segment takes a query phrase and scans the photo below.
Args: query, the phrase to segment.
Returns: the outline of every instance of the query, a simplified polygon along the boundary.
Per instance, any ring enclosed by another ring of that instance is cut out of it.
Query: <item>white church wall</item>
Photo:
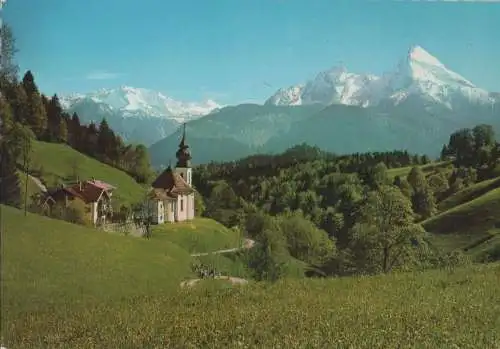
[[[177,220],[179,221],[183,221],[187,220],[187,203],[186,196],[184,195],[180,195],[178,196],[177,207],[177,213],[178,211]]]

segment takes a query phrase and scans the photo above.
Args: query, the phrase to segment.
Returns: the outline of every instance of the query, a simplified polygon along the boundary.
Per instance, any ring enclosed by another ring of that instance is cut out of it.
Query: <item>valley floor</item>
[[[202,280],[193,287],[179,287],[182,281],[194,277],[188,266],[194,261],[189,251],[160,237],[147,240],[109,234],[30,214],[25,218],[20,211],[2,205],[2,290],[1,345],[12,348],[305,348],[500,348],[500,263],[477,265],[461,269],[395,274],[381,276],[328,279],[285,279],[273,284],[252,282],[239,286],[226,280]],[[236,262],[220,255],[214,255],[209,258],[226,258],[221,264],[228,267],[227,275],[239,276],[229,269],[238,267]],[[178,240],[187,247],[192,247],[190,241]],[[211,245],[215,238],[208,237]]]
[[[4,343],[10,348],[243,348],[473,348],[498,348],[500,344],[500,296],[498,292],[500,277],[500,264],[493,264],[450,272],[444,271],[417,274],[403,274],[375,277],[328,280],[281,281],[275,284],[257,283],[231,288],[215,281],[167,295],[150,295],[146,293],[132,297],[116,298],[107,302],[97,301],[84,307],[77,303],[61,304],[55,307],[47,306],[3,317]]]

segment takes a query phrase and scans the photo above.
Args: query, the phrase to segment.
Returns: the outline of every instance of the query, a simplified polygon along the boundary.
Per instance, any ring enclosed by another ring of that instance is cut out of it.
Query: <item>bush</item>
[[[51,212],[51,216],[54,218],[67,221],[73,223],[83,225],[90,225],[90,213],[88,208],[85,203],[79,200],[74,200],[66,207],[60,203],[54,205]]]

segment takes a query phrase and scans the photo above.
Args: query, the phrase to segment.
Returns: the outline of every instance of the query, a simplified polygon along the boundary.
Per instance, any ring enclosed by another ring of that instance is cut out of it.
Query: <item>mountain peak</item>
[[[433,56],[423,48],[418,45],[414,45],[410,47],[408,54],[408,59],[409,61],[421,63],[429,65],[442,67],[443,65],[438,59]]]

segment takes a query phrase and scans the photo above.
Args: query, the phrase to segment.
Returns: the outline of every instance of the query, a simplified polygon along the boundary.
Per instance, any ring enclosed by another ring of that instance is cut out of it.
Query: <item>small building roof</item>
[[[69,186],[63,186],[59,188],[49,190],[49,194],[54,197],[57,197],[61,193],[82,199],[86,203],[97,202],[102,195],[107,195],[109,191],[115,188],[115,187],[107,183],[97,180],[93,179],[88,181],[75,183]]]
[[[152,184],[153,189],[162,189],[167,192],[174,194],[188,194],[194,191],[192,187],[177,173],[174,172],[170,166],[162,172],[155,180]]]

